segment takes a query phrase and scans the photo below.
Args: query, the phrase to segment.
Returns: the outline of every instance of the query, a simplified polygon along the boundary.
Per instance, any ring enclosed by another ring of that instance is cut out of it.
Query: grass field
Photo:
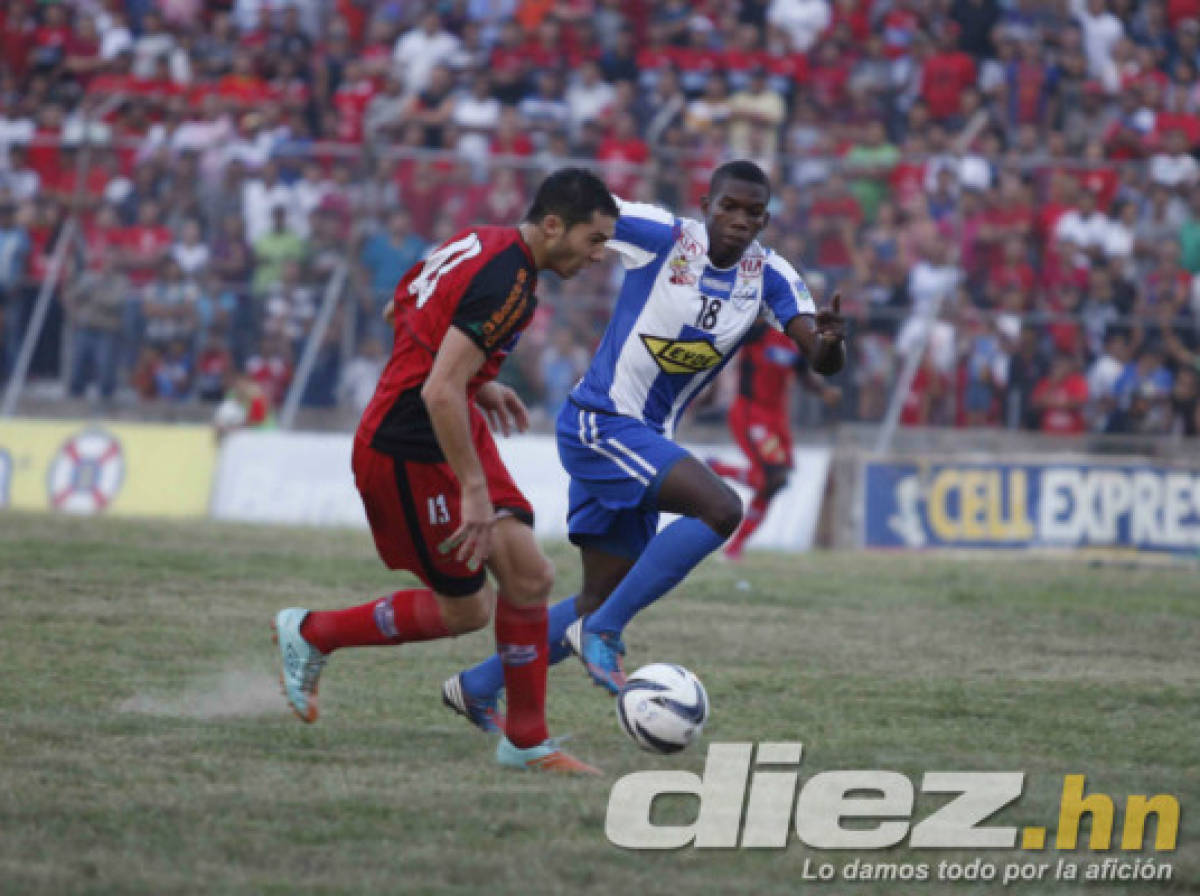
[[[403,583],[380,567],[365,533],[50,518],[0,514],[0,628],[5,660],[0,682],[0,893],[102,893],[797,893],[996,893],[1000,884],[805,883],[803,861],[936,861],[951,857],[929,849],[823,854],[792,839],[787,850],[684,850],[654,854],[617,850],[603,836],[608,793],[617,776],[645,768],[702,770],[705,746],[665,759],[638,752],[619,732],[610,702],[588,683],[574,659],[551,672],[551,731],[575,733],[574,752],[604,768],[605,779],[569,781],[502,772],[491,764],[491,742],[442,709],[436,690],[445,676],[489,649],[489,632],[435,644],[344,652],[333,657],[322,683],[322,719],[312,727],[294,720],[278,693],[267,622],[281,605],[333,606],[365,601]],[[1155,855],[1174,864],[1171,883],[1103,886],[1103,893],[1200,892],[1200,851],[1195,830],[1200,804],[1200,580],[1194,569],[1098,568],[1063,559],[822,554],[755,556],[739,568],[710,563],[630,628],[630,663],[663,659],[684,663],[703,677],[715,705],[707,740],[803,740],[802,780],[824,769],[880,768],[901,771],[918,784],[925,770],[1025,771],[1025,795],[995,823],[1055,825],[1063,774],[1086,773],[1089,792],[1175,794],[1184,808],[1178,850]],[[1082,849],[1072,853],[982,852],[988,862],[1102,859]],[[553,545],[563,595],[577,583],[573,554]],[[1024,893],[1074,892],[1084,885],[1043,882],[1009,888]],[[916,817],[926,816],[945,797],[918,796]]]

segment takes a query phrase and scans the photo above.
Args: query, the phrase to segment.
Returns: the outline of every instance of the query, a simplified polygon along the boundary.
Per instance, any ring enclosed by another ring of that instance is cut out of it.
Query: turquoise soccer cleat
[[[303,721],[310,723],[316,721],[318,715],[317,702],[318,681],[328,657],[306,641],[300,633],[300,627],[309,612],[304,608],[287,608],[277,613],[273,625],[273,637],[279,648],[281,661],[281,680],[286,698],[295,714]]]
[[[558,739],[550,738],[540,744],[526,748],[519,748],[512,744],[507,737],[501,737],[496,749],[496,761],[502,766],[524,771],[538,771],[565,774],[598,776],[602,774],[600,770],[581,761],[562,750]]]

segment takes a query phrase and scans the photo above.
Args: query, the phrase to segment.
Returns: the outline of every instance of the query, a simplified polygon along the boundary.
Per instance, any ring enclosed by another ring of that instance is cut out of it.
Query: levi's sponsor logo
[[[710,369],[723,361],[723,355],[709,342],[701,339],[683,340],[667,339],[639,334],[644,344],[661,369],[667,374],[693,374]]]

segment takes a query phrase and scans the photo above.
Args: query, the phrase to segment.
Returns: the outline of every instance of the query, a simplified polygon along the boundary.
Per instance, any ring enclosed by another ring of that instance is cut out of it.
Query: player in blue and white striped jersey
[[[674,429],[688,404],[722,369],[745,339],[760,313],[791,337],[817,373],[835,374],[844,362],[843,325],[836,296],[831,309],[817,311],[806,285],[791,265],[755,240],[768,221],[769,183],[761,169],[749,161],[735,161],[716,169],[703,203],[704,221],[681,219],[655,206],[622,202],[615,233],[608,245],[619,253],[626,272],[614,312],[594,360],[558,416],[557,435],[560,457],[570,477],[569,535],[581,551],[584,572],[581,593],[550,609],[551,663],[568,654],[563,639],[580,655],[594,681],[614,693],[624,684],[622,632],[632,616],[671,589],[736,530],[743,515],[739,496],[705,465],[673,441]],[[494,658],[446,682],[447,702],[474,720],[475,711],[494,706],[502,677]],[[659,511],[682,515],[658,533]]]

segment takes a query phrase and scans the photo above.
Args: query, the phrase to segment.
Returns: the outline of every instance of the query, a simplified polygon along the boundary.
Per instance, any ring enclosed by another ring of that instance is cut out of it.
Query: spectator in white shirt
[[[577,78],[566,92],[566,99],[569,115],[569,122],[572,133],[578,135],[584,123],[598,119],[613,102],[615,95],[614,87],[602,79],[600,66],[594,61],[588,60],[580,66]]]
[[[1200,169],[1195,158],[1190,154],[1187,135],[1184,131],[1176,129],[1165,132],[1163,151],[1152,156],[1149,165],[1150,178],[1155,183],[1177,190],[1193,186],[1197,181]]]
[[[6,109],[6,98],[0,96],[0,172],[9,167],[9,147],[15,144],[28,144],[32,139],[35,133],[36,127],[33,119],[23,115],[14,109],[10,111]]]
[[[182,225],[179,239],[171,248],[170,255],[179,266],[186,278],[193,280],[198,280],[207,267],[210,259],[210,249],[203,241],[199,221],[194,218],[186,218]]]
[[[1088,387],[1087,415],[1094,431],[1102,432],[1106,429],[1110,416],[1116,408],[1115,384],[1131,360],[1131,353],[1127,334],[1121,329],[1109,326],[1104,338],[1104,351],[1089,367],[1086,375]]]
[[[106,10],[96,16],[96,26],[100,36],[100,56],[105,62],[113,59],[123,52],[132,52],[134,48],[134,41],[125,12],[119,7],[112,10]]]
[[[1103,253],[1115,270],[1128,279],[1135,276],[1134,263],[1135,231],[1137,216],[1137,205],[1131,200],[1123,200],[1114,204],[1112,217],[1103,244]]]
[[[790,41],[792,51],[796,53],[807,53],[814,45],[819,35],[830,25],[832,13],[828,0],[772,0],[767,9],[767,24],[785,32]]]
[[[242,199],[246,238],[252,245],[271,231],[273,208],[284,208],[289,229],[299,233],[296,225],[302,217],[293,188],[280,180],[277,163],[269,162],[263,166],[260,176],[249,180],[243,185]]]
[[[333,185],[318,162],[309,159],[304,165],[301,176],[292,186],[292,194],[294,201],[295,215],[289,218],[289,228],[303,238],[307,238],[310,228],[311,214],[319,207],[326,196],[333,189]]]
[[[491,93],[491,83],[488,74],[481,72],[474,76],[470,91],[461,93],[457,98],[451,116],[451,121],[459,132],[457,147],[459,154],[478,163],[485,163],[488,155],[492,136],[499,121],[501,105]]]
[[[20,204],[32,199],[38,194],[40,186],[40,175],[26,164],[26,145],[17,143],[10,146],[8,156],[9,168],[0,168],[0,193],[7,193],[10,201]]]
[[[418,26],[405,33],[397,40],[393,54],[394,61],[410,94],[419,93],[429,85],[433,69],[439,65],[447,63],[458,49],[459,39],[444,29],[439,15],[435,12],[429,12],[422,17]]]
[[[1086,264],[1088,255],[1102,252],[1112,225],[1111,219],[1097,208],[1097,198],[1093,190],[1081,189],[1078,194],[1078,207],[1063,214],[1055,225],[1054,236],[1056,240],[1072,244],[1082,256],[1077,261]]]
[[[538,73],[536,83],[536,92],[522,99],[518,105],[518,109],[525,120],[542,135],[566,129],[569,116],[569,109],[563,98],[563,93],[559,76],[555,71],[547,69]]]
[[[338,393],[341,400],[349,404],[357,413],[361,413],[370,402],[387,359],[379,339],[369,336],[361,344],[357,354],[344,366],[338,388]]]
[[[1124,35],[1124,29],[1120,19],[1108,10],[1107,0],[1071,0],[1070,7],[1073,15],[1080,25],[1089,73],[1102,82],[1109,93],[1115,93],[1120,87],[1120,74],[1114,60],[1113,49]]]
[[[132,72],[136,78],[151,79],[156,73],[159,58],[168,58],[175,47],[175,41],[171,34],[165,30],[161,15],[158,11],[152,8],[144,14],[142,34],[134,41],[134,58]]]
[[[268,162],[275,145],[275,137],[266,130],[263,116],[257,111],[244,114],[239,122],[240,128],[223,146],[224,164],[234,159],[239,159],[248,170],[259,170]]]

